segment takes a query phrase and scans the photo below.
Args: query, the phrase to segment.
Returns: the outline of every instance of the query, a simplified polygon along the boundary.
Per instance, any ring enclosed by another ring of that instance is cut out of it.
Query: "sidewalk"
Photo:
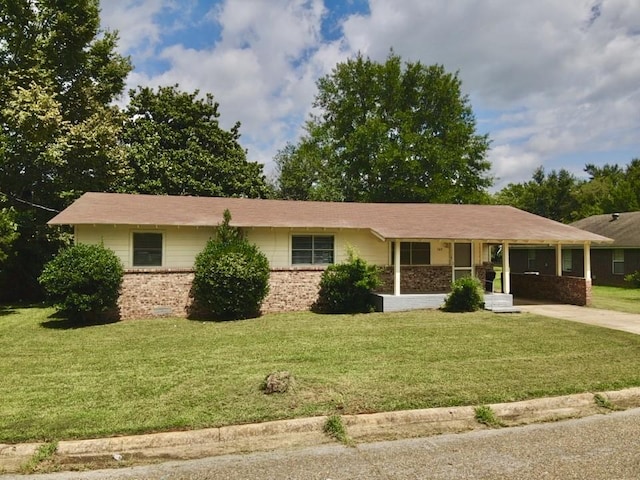
[[[309,418],[240,425],[193,431],[170,432],[133,436],[59,442],[54,457],[46,461],[57,470],[112,468],[173,460],[193,459],[235,453],[243,453],[335,443],[322,431],[327,417]],[[342,417],[349,438],[357,443],[420,437],[490,428],[476,421],[474,406],[464,406],[346,416]],[[609,413],[613,409],[626,409],[640,406],[640,387],[619,391],[579,394],[489,405],[503,426],[515,426]],[[19,472],[22,466],[32,458],[42,444],[0,445],[0,473]]]

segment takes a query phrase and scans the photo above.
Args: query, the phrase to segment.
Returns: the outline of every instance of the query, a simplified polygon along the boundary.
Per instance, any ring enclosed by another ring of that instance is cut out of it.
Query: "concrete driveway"
[[[519,309],[524,312],[528,312],[540,315],[604,327],[612,329],[620,330],[640,335],[640,314],[635,314],[570,305],[560,304],[529,304],[525,305],[518,305]]]

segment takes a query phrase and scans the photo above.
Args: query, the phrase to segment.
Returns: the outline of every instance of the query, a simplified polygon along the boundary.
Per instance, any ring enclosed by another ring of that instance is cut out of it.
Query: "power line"
[[[21,203],[50,212],[58,213],[60,212],[59,210],[48,207],[24,200],[13,195],[0,192],[0,194],[2,194],[20,203]]]

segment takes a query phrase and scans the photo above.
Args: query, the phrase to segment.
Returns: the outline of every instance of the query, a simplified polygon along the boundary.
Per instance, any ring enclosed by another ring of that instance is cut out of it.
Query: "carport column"
[[[394,243],[394,295],[399,296],[400,294],[400,274],[401,270],[400,265],[400,251],[401,247],[400,244],[400,240],[395,240]]]
[[[590,243],[585,241],[584,246],[584,277],[585,279],[590,281],[592,279],[591,274],[591,264],[590,247]]]
[[[562,276],[562,247],[560,243],[556,245],[556,276]]]
[[[502,287],[503,293],[510,294],[510,270],[509,247],[509,243],[504,241],[503,246],[503,270]]]

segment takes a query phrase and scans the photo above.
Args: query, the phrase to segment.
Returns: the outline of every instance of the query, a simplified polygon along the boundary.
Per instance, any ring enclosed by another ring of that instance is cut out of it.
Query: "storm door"
[[[454,243],[454,270],[453,275],[454,281],[464,277],[468,277],[473,275],[473,266],[472,243]]]

